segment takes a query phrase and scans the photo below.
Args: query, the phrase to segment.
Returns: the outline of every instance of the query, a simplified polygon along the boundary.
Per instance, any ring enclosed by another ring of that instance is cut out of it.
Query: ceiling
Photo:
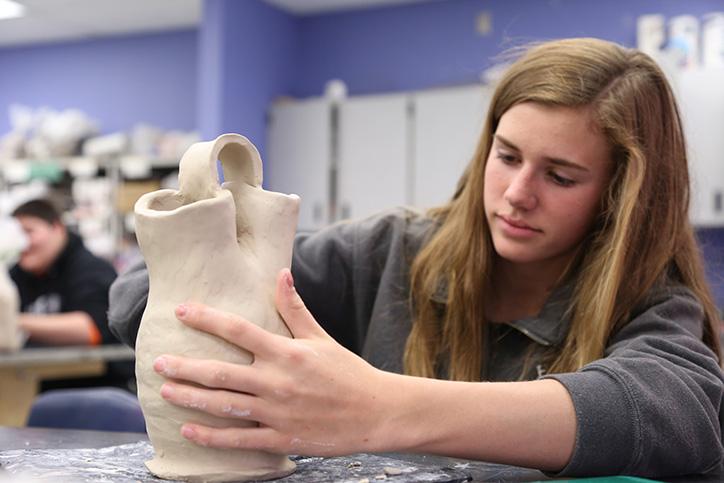
[[[157,32],[198,26],[201,18],[202,0],[15,0],[26,7],[25,17],[0,20],[0,47],[94,38],[128,34]],[[307,15],[325,12],[427,1],[432,0],[263,0],[267,3],[295,15]]]
[[[15,0],[26,7],[25,17],[0,20],[0,46],[5,46],[93,38],[132,33],[150,32],[193,27],[198,25],[201,14],[201,0]]]
[[[274,5],[288,12],[299,15],[307,15],[325,12],[385,6],[415,3],[432,0],[264,0],[266,3]]]

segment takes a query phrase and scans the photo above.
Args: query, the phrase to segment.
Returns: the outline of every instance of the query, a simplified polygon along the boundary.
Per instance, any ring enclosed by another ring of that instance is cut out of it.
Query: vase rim
[[[233,194],[227,189],[221,189],[216,192],[213,197],[191,202],[184,204],[182,201],[182,196],[180,190],[168,189],[161,189],[142,195],[136,202],[134,206],[134,212],[136,216],[140,216],[156,218],[173,216],[204,207],[216,205],[231,202],[233,206]],[[166,209],[161,209],[153,208],[152,204],[174,199],[175,197],[177,206]]]

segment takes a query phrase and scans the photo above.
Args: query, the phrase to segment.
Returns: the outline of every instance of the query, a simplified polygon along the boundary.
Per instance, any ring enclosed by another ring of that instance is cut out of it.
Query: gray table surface
[[[57,363],[75,363],[91,361],[110,361],[133,360],[135,356],[133,350],[124,345],[117,344],[92,347],[84,346],[50,347],[40,347],[24,348],[16,352],[0,352],[0,368],[7,367],[27,367],[35,365],[45,365]]]
[[[99,448],[115,446],[147,440],[147,435],[140,433],[132,433],[36,428],[22,428],[0,427],[0,452],[8,450],[37,449],[66,449]],[[451,468],[469,475],[472,481],[538,481],[549,479],[539,471],[515,467],[434,456],[420,455],[387,454],[383,456],[404,462],[431,467]],[[354,460],[356,456],[352,455],[350,459]],[[394,482],[394,476],[388,479]]]
[[[100,431],[55,429],[26,427],[0,427],[0,451],[24,449],[60,449],[97,448],[132,443],[148,439],[145,433],[110,432]]]
[[[0,455],[7,450],[38,449],[68,449],[101,448],[139,442],[148,440],[145,433],[131,433],[60,429],[0,427]],[[539,471],[525,468],[428,455],[396,454],[385,454],[384,456],[403,462],[432,467],[450,468],[467,473],[473,482],[496,482],[519,481],[525,482],[551,480]],[[695,475],[686,477],[660,480],[673,483],[706,483],[721,482],[721,478],[709,478]],[[597,483],[632,482],[637,480],[624,477],[599,479]],[[395,482],[394,477],[387,478],[391,483]],[[354,460],[356,455],[352,455],[349,459]]]

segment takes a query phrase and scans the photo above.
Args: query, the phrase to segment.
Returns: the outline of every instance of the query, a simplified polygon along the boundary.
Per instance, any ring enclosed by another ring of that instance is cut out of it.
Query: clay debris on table
[[[169,482],[169,480],[160,480],[149,473],[144,464],[151,456],[154,450],[147,441],[96,449],[33,449],[4,451],[0,453],[0,463],[10,474],[42,482],[48,481],[70,483],[117,483],[132,481],[140,483],[150,483]],[[329,458],[292,456],[292,460],[297,464],[297,469],[292,475],[276,480],[281,483],[355,483],[385,481],[392,483],[428,482],[433,483],[454,483],[470,481],[469,474],[459,470],[432,465],[416,464],[380,455],[359,454],[354,456]]]

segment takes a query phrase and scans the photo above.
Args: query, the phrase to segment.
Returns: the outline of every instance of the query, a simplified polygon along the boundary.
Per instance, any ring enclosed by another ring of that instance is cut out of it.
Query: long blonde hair
[[[429,212],[441,225],[417,255],[411,267],[411,299],[414,323],[404,351],[405,373],[434,378],[444,366],[449,379],[475,381],[481,378],[485,340],[485,295],[489,286],[494,252],[483,206],[484,169],[500,117],[515,104],[526,102],[572,107],[591,106],[598,125],[611,144],[615,171],[601,203],[602,208],[591,233],[583,243],[576,265],[575,289],[570,309],[571,326],[563,344],[555,349],[548,372],[571,372],[602,356],[609,337],[629,321],[633,310],[656,282],[667,278],[689,287],[703,305],[705,319],[704,342],[719,355],[718,314],[704,276],[702,260],[688,216],[689,198],[689,179],[683,130],[675,99],[662,71],[648,55],[599,39],[568,39],[542,43],[527,50],[509,69],[495,90],[478,146],[451,202]],[[440,300],[441,288],[447,288],[446,300]]]

